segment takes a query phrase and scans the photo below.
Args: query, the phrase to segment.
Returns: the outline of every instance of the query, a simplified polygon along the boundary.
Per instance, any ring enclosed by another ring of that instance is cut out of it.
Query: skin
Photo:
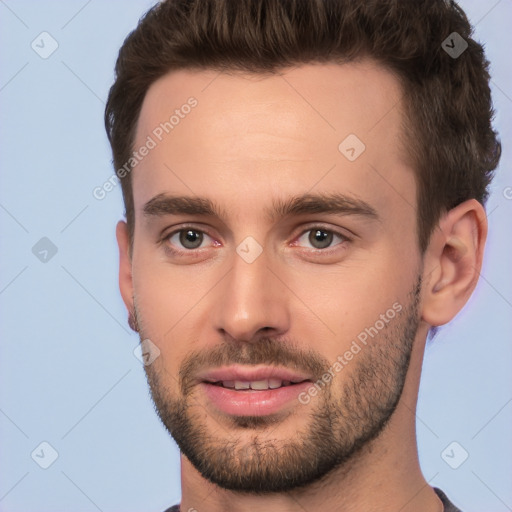
[[[227,489],[207,479],[185,455],[181,456],[182,510],[229,511],[296,511],[300,510],[438,512],[443,506],[420,471],[415,430],[415,409],[428,328],[449,322],[467,301],[477,283],[487,231],[484,208],[475,200],[466,201],[442,216],[424,255],[418,250],[416,224],[416,182],[400,137],[403,118],[400,84],[392,74],[370,60],[349,64],[307,64],[266,77],[201,70],[177,70],[156,81],[147,92],[138,122],[134,147],[140,147],[155,128],[193,95],[199,103],[132,171],[135,209],[135,233],[132,253],[126,224],[120,220],[116,230],[120,253],[120,290],[128,311],[136,316],[141,339],[151,339],[161,354],[145,371],[162,418],[178,404],[186,405],[183,412],[203,436],[202,442],[214,457],[226,454],[226,446],[236,447],[225,460],[231,473],[243,472],[255,455],[253,442],[272,443],[268,456],[279,453],[286,464],[285,443],[305,442],[318,412],[344,410],[358,393],[344,394],[365,364],[373,364],[379,378],[359,393],[362,401],[382,403],[381,390],[396,390],[398,403],[376,436],[319,479],[285,491],[255,494]],[[185,397],[181,386],[185,363],[203,353],[201,370],[210,368],[214,351],[229,357],[241,353],[250,358],[263,355],[263,342],[292,365],[300,354],[305,368],[325,368],[348,350],[352,341],[398,301],[404,310],[334,377],[329,387],[307,405],[294,401],[277,414],[253,422],[220,413],[194,385]],[[356,215],[315,213],[270,219],[261,214],[277,198],[286,199],[296,195],[337,192],[366,201],[378,213],[378,220]],[[223,208],[223,218],[191,214],[148,216],[142,210],[149,200],[162,193],[209,198]],[[200,249],[186,249],[177,235],[160,242],[162,236],[177,231],[184,223],[206,233]],[[349,242],[335,237],[328,249],[315,250],[308,235],[319,227],[352,236]],[[356,134],[367,148],[353,163],[343,156],[337,146],[349,134]],[[237,254],[236,247],[249,235],[264,248],[260,256],[249,264]],[[409,364],[401,360],[404,382],[385,364],[407,350],[406,325],[413,326]],[[332,425],[334,444],[351,439],[337,428],[353,424],[348,415]],[[378,350],[396,348],[386,360]],[[413,290],[421,279],[416,305]],[[171,255],[169,245],[185,254]]]

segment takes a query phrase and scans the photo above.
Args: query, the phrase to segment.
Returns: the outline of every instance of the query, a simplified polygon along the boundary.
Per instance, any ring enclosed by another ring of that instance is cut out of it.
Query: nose
[[[238,341],[250,341],[263,334],[267,336],[275,336],[282,335],[289,330],[290,322],[289,298],[290,293],[285,285],[277,276],[277,272],[269,268],[269,259],[264,249],[260,256],[250,263],[246,261],[235,252],[233,259],[233,266],[221,282],[221,286],[217,287],[213,316],[216,330],[224,336],[227,335]]]

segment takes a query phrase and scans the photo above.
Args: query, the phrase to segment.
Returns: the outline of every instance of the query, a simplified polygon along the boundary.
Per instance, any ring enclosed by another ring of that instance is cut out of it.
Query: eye
[[[200,230],[188,227],[174,232],[166,236],[166,240],[176,247],[177,245],[180,250],[180,246],[187,250],[194,250],[200,248],[202,244],[206,237],[210,238],[206,233]]]
[[[304,243],[304,239],[306,238],[306,242],[309,243],[312,248],[318,250],[322,250],[330,247],[336,238],[340,240],[340,242],[334,245],[339,245],[344,242],[349,241],[349,238],[335,231],[326,229],[322,227],[316,226],[304,232],[297,240],[298,244]]]

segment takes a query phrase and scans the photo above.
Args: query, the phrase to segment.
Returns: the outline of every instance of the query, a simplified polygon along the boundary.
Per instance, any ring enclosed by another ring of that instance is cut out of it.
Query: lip
[[[242,416],[261,416],[273,414],[278,412],[285,406],[294,401],[298,401],[298,396],[305,391],[311,385],[311,381],[306,381],[274,389],[262,390],[236,390],[205,382],[200,382],[199,387],[209,400],[211,404],[219,410],[229,415]]]
[[[213,369],[200,374],[197,377],[200,383],[238,380],[239,381],[255,381],[273,378],[294,383],[299,383],[307,380],[311,380],[311,376],[305,375],[287,368],[268,366],[250,367],[238,365],[232,365],[232,366]]]

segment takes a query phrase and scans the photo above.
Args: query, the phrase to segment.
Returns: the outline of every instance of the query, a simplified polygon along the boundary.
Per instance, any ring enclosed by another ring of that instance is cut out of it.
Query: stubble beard
[[[382,433],[393,414],[402,395],[415,337],[419,323],[418,307],[421,288],[421,274],[409,295],[407,304],[376,337],[369,341],[344,369],[306,405],[297,402],[289,418],[275,416],[237,416],[214,418],[209,414],[210,425],[204,421],[206,410],[199,400],[192,380],[196,369],[227,364],[276,364],[305,371],[320,378],[332,364],[314,352],[290,351],[289,347],[265,337],[253,343],[225,343],[209,354],[194,353],[180,365],[179,385],[166,371],[154,364],[145,367],[147,379],[158,416],[185,456],[204,478],[224,489],[256,495],[285,492],[304,487],[321,480],[336,470],[341,470],[357,459],[359,453]],[[285,438],[278,436],[279,426],[284,421],[295,422],[304,426]],[[141,317],[138,325],[146,325]],[[147,337],[140,331],[141,341]]]

